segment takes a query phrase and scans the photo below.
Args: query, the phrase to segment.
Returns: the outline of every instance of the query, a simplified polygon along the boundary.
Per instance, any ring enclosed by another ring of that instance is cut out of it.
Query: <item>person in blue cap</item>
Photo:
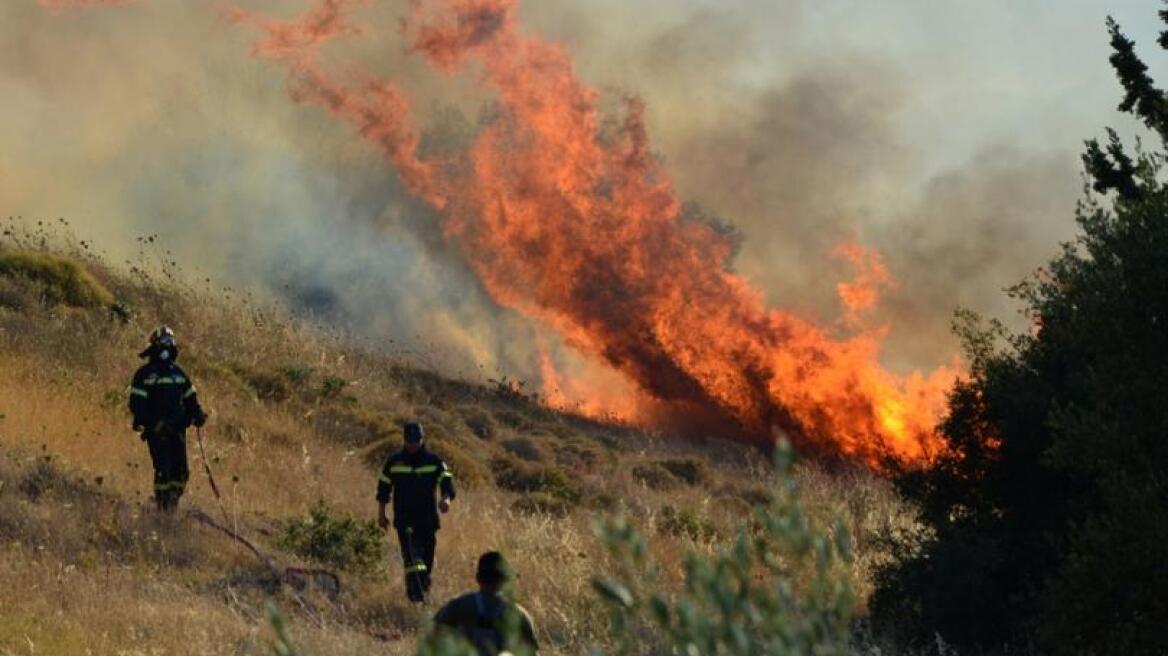
[[[455,496],[452,473],[442,459],[425,448],[423,428],[419,423],[410,422],[403,425],[404,444],[401,450],[389,456],[384,464],[377,488],[378,522],[382,529],[387,530],[391,523],[386,514],[386,508],[392,498],[393,506],[392,525],[397,533],[405,572],[405,584],[408,600],[417,603],[425,603],[433,574],[437,532],[440,527],[439,513],[447,513]]]

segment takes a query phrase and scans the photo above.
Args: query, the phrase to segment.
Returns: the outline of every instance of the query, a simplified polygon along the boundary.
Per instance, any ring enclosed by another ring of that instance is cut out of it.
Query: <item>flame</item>
[[[846,311],[844,319],[846,325],[857,327],[863,326],[866,316],[876,307],[882,289],[893,286],[895,282],[878,252],[853,243],[844,243],[837,246],[832,253],[836,256],[845,259],[857,269],[856,278],[850,282],[841,282],[837,284],[837,293]]]
[[[630,388],[625,380],[602,376],[569,375],[558,368],[550,350],[545,342],[538,343],[539,367],[542,385],[541,392],[542,401],[550,407],[597,419],[628,424],[647,419],[647,402],[640,397],[636,390]]]
[[[647,396],[678,413],[717,418],[731,431],[769,441],[777,428],[809,447],[840,453],[875,465],[888,455],[908,464],[926,464],[942,445],[934,430],[957,370],[944,366],[928,374],[893,375],[882,367],[879,357],[884,328],[841,339],[795,314],[766,306],[759,291],[726,268],[734,248],[728,239],[702,223],[684,220],[669,175],[651,155],[642,101],[628,97],[623,124],[610,126],[598,109],[599,93],[579,80],[567,51],[562,46],[519,32],[515,0],[413,0],[402,30],[415,51],[441,71],[454,72],[476,63],[484,84],[498,97],[494,119],[483,126],[468,154],[456,161],[421,160],[418,155],[419,136],[409,115],[408,96],[388,80],[341,80],[320,66],[317,49],[331,37],[359,32],[347,19],[353,0],[322,0],[299,20],[273,22],[238,9],[230,13],[234,20],[255,25],[266,33],[254,53],[281,63],[289,70],[293,98],[318,105],[351,124],[383,153],[411,190],[441,212],[443,233],[459,248],[495,300],[554,328],[570,346],[603,359]],[[846,245],[838,252],[859,267],[857,281],[839,285],[840,298],[854,317],[869,310],[891,278],[877,254]],[[562,391],[567,385],[548,360],[543,375]],[[576,390],[594,401],[601,391]]]

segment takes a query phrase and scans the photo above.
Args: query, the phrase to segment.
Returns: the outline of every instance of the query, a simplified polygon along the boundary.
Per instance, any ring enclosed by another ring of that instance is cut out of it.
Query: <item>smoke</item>
[[[565,346],[555,335],[493,302],[465,258],[444,236],[435,206],[408,192],[410,167],[386,168],[381,153],[351,138],[351,128],[289,101],[284,79],[266,62],[248,58],[256,35],[197,2],[152,0],[110,10],[46,11],[33,3],[10,2],[0,9],[0,93],[14,101],[0,109],[0,196],[3,213],[65,217],[120,257],[132,250],[132,234],[157,233],[181,258],[217,275],[279,296],[370,335],[391,335],[405,348],[445,354],[454,370],[488,369],[567,387],[613,375],[605,367]],[[606,86],[610,97],[641,94],[654,150],[673,177],[680,197],[698,203],[690,212],[714,226],[734,225],[741,237],[733,268],[763,291],[768,301],[830,325],[848,312],[838,300],[837,285],[856,273],[831,251],[842,241],[877,248],[897,285],[886,288],[868,323],[888,326],[888,360],[903,370],[946,362],[955,345],[947,326],[955,304],[996,313],[1006,310],[998,290],[1034,268],[1070,230],[1069,216],[1079,186],[1072,153],[986,145],[974,156],[949,157],[944,167],[926,166],[914,131],[919,104],[931,81],[916,81],[895,58],[822,45],[802,35],[820,19],[802,2],[649,2],[629,21],[630,5],[612,0],[551,0],[524,4],[520,24],[566,42],[584,78]],[[339,65],[401,83],[421,161],[464,150],[491,119],[490,95],[481,90],[476,72],[435,76],[397,35],[396,20],[407,11],[405,0],[358,8],[367,34],[331,42],[320,53],[321,66]],[[277,2],[247,2],[255,16],[301,11]],[[294,51],[318,43],[293,40]]]
[[[947,360],[956,346],[949,329],[954,307],[962,306],[1009,320],[1017,314],[1002,290],[1032,273],[1074,232],[1073,211],[1081,189],[1076,144],[1113,118],[1114,84],[1108,65],[1102,14],[1079,2],[1039,37],[1027,27],[1046,23],[1041,3],[1015,2],[1008,11],[916,3],[778,2],[688,2],[686,12],[645,10],[649,26],[628,27],[616,3],[600,1],[583,12],[563,0],[526,5],[534,22],[579,50],[584,76],[643,93],[654,143],[676,180],[680,195],[735,227],[743,239],[733,267],[764,290],[767,300],[828,324],[849,310],[838,301],[837,284],[853,272],[832,254],[837,244],[850,241],[877,249],[897,284],[886,292],[870,320],[890,326],[885,359],[899,371],[926,368]],[[1046,39],[1081,42],[1073,61],[1045,58]],[[1117,2],[1112,9],[1122,14],[1134,3]],[[1002,106],[1015,112],[1001,119]]]
[[[534,356],[515,344],[529,344],[536,329],[501,310],[481,293],[476,276],[442,245],[431,210],[403,190],[399,177],[340,126],[289,103],[283,79],[264,63],[248,58],[255,37],[202,3],[158,1],[108,9],[76,8],[66,12],[46,11],[32,2],[0,5],[0,89],[7,100],[0,112],[0,185],[1,213],[35,219],[65,216],[80,235],[104,247],[115,261],[135,256],[137,235],[154,235],[181,263],[232,285],[283,298],[326,319],[458,374],[526,371]],[[396,68],[391,58],[381,58],[381,66],[410,76],[404,51]],[[451,138],[454,129],[436,120],[433,142]]]

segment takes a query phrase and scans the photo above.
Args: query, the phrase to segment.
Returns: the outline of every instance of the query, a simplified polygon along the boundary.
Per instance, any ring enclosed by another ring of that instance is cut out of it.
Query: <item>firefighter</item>
[[[176,363],[179,351],[174,332],[168,327],[163,326],[152,332],[146,349],[138,355],[149,360],[134,375],[129,391],[129,408],[133,418],[133,428],[147,444],[153,465],[154,499],[159,510],[169,513],[176,509],[189,477],[185,433],[190,424],[200,428],[206,422],[206,415],[200,406],[195,388],[191,380]]]
[[[439,514],[448,512],[455,493],[452,474],[441,458],[425,449],[422,425],[413,422],[404,424],[404,449],[389,456],[385,463],[378,483],[376,497],[379,504],[378,522],[383,530],[389,529],[390,521],[386,515],[386,506],[393,497],[393,525],[398,537],[404,567],[407,596],[410,601],[424,604],[433,573],[436,533],[440,527]]]
[[[479,558],[475,577],[479,587],[478,592],[467,593],[450,601],[437,612],[433,621],[438,631],[449,630],[460,635],[472,644],[481,656],[496,656],[503,653],[533,654],[539,650],[533,623],[527,611],[507,598],[505,590],[512,577],[511,570],[501,553],[493,551],[482,554]]]

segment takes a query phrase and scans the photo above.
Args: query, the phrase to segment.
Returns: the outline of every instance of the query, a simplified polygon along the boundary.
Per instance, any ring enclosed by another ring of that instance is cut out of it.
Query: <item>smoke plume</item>
[[[659,417],[660,413],[710,412],[733,432],[768,435],[773,425],[866,458],[885,448],[910,459],[926,452],[942,379],[888,374],[882,362],[904,372],[948,361],[954,345],[946,327],[955,304],[1001,313],[1000,288],[1022,277],[1066,233],[1078,185],[1071,154],[995,148],[923,176],[918,147],[904,131],[915,87],[891,62],[847,50],[808,57],[798,42],[808,14],[802,3],[673,3],[637,24],[620,19],[626,3],[559,0],[514,7],[510,2],[318,3],[299,17],[270,19],[282,5],[258,0],[226,17],[196,3],[150,0],[109,11],[81,7],[50,13],[34,4],[6,3],[0,14],[0,87],[9,90],[0,137],[9,157],[0,166],[0,194],[12,214],[64,216],[119,255],[132,250],[110,236],[158,232],[182,259],[232,281],[242,281],[369,335],[387,336],[412,353],[441,354],[453,372],[485,370],[542,381],[550,398],[593,412]],[[759,81],[762,55],[784,62],[784,74]],[[705,362],[690,341],[711,345],[718,362]],[[288,86],[263,59],[279,61],[291,74]],[[318,113],[287,102],[287,94],[327,110]],[[404,37],[392,26],[409,15]],[[602,93],[582,80],[610,85]]]

